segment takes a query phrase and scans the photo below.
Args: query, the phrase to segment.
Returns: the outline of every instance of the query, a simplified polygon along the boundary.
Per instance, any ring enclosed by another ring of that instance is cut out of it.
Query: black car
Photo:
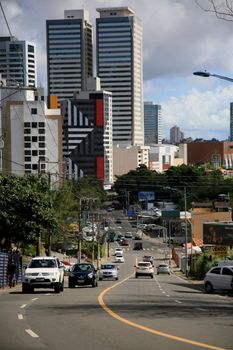
[[[92,263],[78,263],[73,266],[73,267],[70,273],[69,272],[69,277],[68,284],[69,288],[73,288],[77,285],[80,286],[86,285],[90,285],[94,288],[95,287],[97,287],[97,271]]]
[[[143,246],[141,242],[138,242],[134,243],[133,251],[134,250],[143,250]]]

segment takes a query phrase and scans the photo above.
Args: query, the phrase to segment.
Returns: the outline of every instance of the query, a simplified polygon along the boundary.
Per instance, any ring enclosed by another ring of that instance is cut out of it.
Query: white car
[[[124,257],[122,253],[116,253],[115,256],[115,262],[118,263],[124,263]]]
[[[216,290],[228,290],[232,291],[233,289],[233,262],[232,265],[224,265],[220,266],[220,265],[213,267],[207,272],[204,278],[204,287],[206,292],[209,293],[213,293],[215,289]]]
[[[162,274],[166,274],[170,275],[170,270],[169,266],[165,263],[160,263],[157,267],[157,275]]]
[[[154,272],[154,267],[150,262],[140,261],[136,263],[135,268],[135,278],[138,278],[140,276],[147,276],[153,278]]]
[[[117,265],[110,263],[104,263],[106,264],[101,264],[101,266],[99,272],[99,280],[108,279],[113,279],[118,280],[118,269]]]
[[[34,288],[53,288],[56,293],[60,293],[60,291],[63,291],[64,281],[64,269],[60,263],[60,261],[55,257],[40,256],[33,258],[27,267],[24,273],[22,283],[22,292],[25,293],[34,291]]]
[[[123,249],[119,247],[115,248],[114,256],[115,255],[118,253],[122,254],[123,256]]]

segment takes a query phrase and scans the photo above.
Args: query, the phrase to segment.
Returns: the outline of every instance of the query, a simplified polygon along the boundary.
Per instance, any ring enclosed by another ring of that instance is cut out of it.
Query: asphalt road
[[[50,290],[38,290],[32,294],[22,294],[20,290],[0,292],[0,350],[26,350],[43,349],[58,350],[65,349],[106,350],[141,350],[154,349],[158,350],[233,349],[233,297],[219,294],[208,295],[198,286],[187,282],[174,274],[168,275],[154,275],[154,279],[146,278],[135,279],[133,275],[136,257],[146,254],[155,256],[158,260],[163,258],[163,245],[158,239],[151,240],[145,239],[143,243],[146,251],[132,251],[132,241],[130,247],[125,249],[125,263],[121,264],[119,272],[120,276],[119,281],[101,281],[97,288],[81,287],[73,289],[65,288],[63,293],[57,295]],[[121,230],[128,229],[126,221]],[[113,252],[115,243],[110,246]]]

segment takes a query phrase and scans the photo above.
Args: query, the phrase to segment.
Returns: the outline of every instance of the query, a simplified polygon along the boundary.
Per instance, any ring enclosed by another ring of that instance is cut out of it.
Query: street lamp
[[[232,82],[233,82],[233,78],[228,77],[216,74],[213,74],[209,72],[205,71],[196,71],[192,73],[194,74],[193,75],[204,77],[211,77],[209,76],[215,77],[220,79],[225,80]]]

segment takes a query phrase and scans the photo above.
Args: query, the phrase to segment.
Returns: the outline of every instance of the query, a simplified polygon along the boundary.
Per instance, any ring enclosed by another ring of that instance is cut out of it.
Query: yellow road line
[[[116,319],[121,322],[133,327],[140,329],[144,331],[164,337],[181,342],[191,344],[197,346],[214,350],[226,350],[226,349],[214,346],[184,338],[176,336],[147,327],[128,320],[127,319],[120,316],[116,313],[111,310],[105,303],[104,300],[104,296],[112,289],[118,286],[128,280],[132,275],[102,291],[99,295],[98,297],[98,301],[101,307],[112,317]]]

